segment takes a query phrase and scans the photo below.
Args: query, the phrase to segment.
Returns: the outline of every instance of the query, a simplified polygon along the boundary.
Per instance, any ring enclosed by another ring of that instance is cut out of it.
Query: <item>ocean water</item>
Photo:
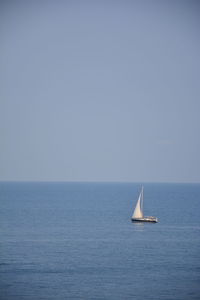
[[[183,300],[200,299],[200,184],[144,184],[144,207],[145,215],[151,215],[159,217],[159,223],[155,224],[146,223],[140,224],[132,223],[130,219],[142,185],[134,183],[12,183],[0,182],[0,300],[67,299],[113,299]]]

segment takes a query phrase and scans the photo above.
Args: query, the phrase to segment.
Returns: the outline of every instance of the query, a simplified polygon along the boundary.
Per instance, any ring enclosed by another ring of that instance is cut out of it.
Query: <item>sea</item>
[[[131,223],[131,217],[141,189],[141,183],[37,182],[0,182],[0,300],[78,299],[90,300],[126,300],[130,299],[137,300],[141,299],[156,300],[187,300],[200,299],[200,184],[143,183],[144,187],[144,214],[158,217],[159,223]]]

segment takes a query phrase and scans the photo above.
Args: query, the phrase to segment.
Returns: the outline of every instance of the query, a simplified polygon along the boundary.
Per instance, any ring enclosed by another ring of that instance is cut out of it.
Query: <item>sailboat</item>
[[[143,213],[143,196],[144,192],[143,191],[143,187],[142,187],[136,206],[131,219],[134,222],[152,222],[157,223],[158,221],[159,220],[155,217],[151,216],[147,216],[145,217]]]

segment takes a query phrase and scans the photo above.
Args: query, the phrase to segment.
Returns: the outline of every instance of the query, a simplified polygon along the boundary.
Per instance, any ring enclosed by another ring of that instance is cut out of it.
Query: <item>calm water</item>
[[[132,183],[0,183],[0,232],[1,236],[0,283],[0,300],[13,299],[17,300],[42,299],[110,299],[128,299],[169,300],[200,299],[200,184],[144,184],[145,199],[144,206],[146,215],[155,215],[160,219],[158,224],[133,224],[130,220],[140,189],[141,185]]]

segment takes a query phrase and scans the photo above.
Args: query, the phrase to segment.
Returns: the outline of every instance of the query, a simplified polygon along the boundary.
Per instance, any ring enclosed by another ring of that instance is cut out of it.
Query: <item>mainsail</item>
[[[141,218],[145,217],[143,215],[143,209],[142,211],[143,207],[142,209],[143,201],[143,186],[137,202],[132,218]]]

